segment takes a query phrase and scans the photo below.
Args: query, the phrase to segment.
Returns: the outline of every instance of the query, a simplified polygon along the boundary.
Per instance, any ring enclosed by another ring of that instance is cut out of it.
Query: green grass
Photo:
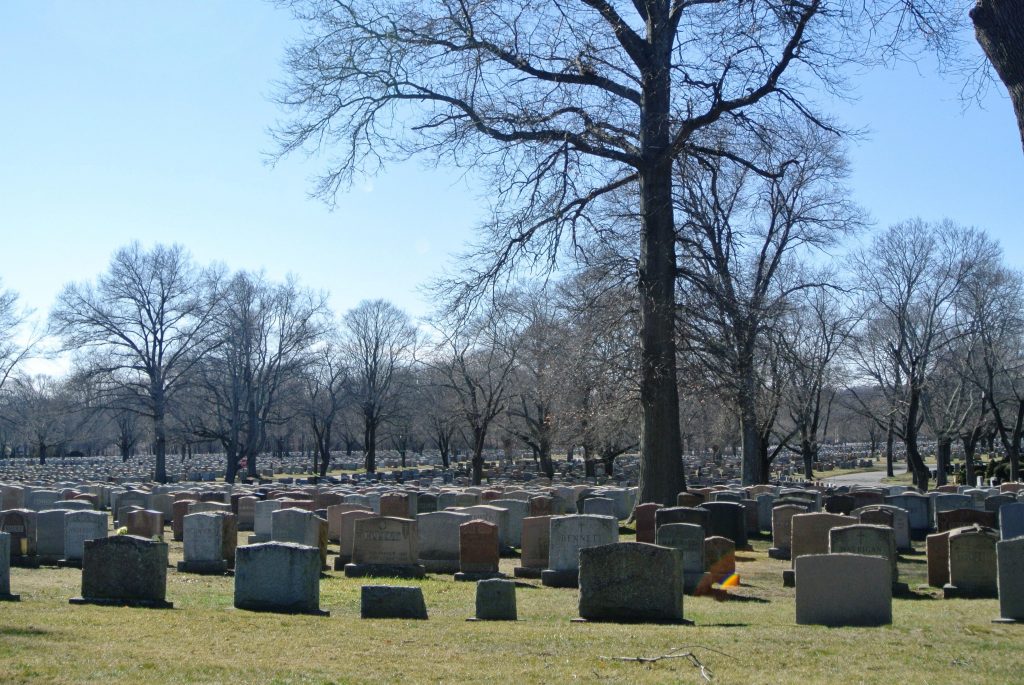
[[[473,612],[475,586],[435,575],[421,582],[430,615],[429,621],[360,620],[359,585],[368,582],[411,584],[418,581],[348,579],[334,572],[321,581],[321,606],[332,612],[328,618],[250,613],[232,608],[232,578],[168,573],[167,598],[175,604],[173,611],[69,605],[67,599],[80,593],[80,571],[69,569],[12,569],[12,590],[23,597],[20,603],[0,603],[0,683],[17,683],[469,683],[656,683],[700,683],[698,671],[682,659],[647,665],[601,660],[601,656],[657,656],[682,646],[696,653],[721,683],[854,683],[1023,682],[1019,650],[1024,641],[1024,628],[990,623],[999,614],[995,600],[940,600],[935,591],[922,591],[919,599],[896,599],[892,627],[835,629],[794,625],[794,590],[782,587],[781,574],[788,563],[766,558],[767,540],[754,540],[754,552],[740,552],[738,568],[743,584],[732,601],[686,597],[684,609],[693,626],[582,624],[569,622],[576,614],[577,590],[534,587],[518,589],[518,623],[465,622]],[[901,577],[914,587],[925,581],[924,555],[909,555],[900,562]],[[171,543],[172,565],[181,556],[181,543]],[[514,560],[502,560],[509,572]]]

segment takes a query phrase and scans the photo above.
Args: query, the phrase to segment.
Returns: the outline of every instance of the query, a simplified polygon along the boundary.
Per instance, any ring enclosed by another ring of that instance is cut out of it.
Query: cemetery
[[[524,479],[521,473],[501,475],[480,488],[423,468],[400,483],[345,476],[314,484],[307,478],[264,479],[257,486],[218,482],[0,481],[0,501],[28,505],[0,511],[0,625],[6,681],[135,682],[143,673],[147,682],[493,682],[504,677],[493,661],[506,659],[521,682],[701,682],[704,676],[688,659],[638,664],[623,659],[688,652],[719,682],[886,682],[894,672],[901,682],[943,682],[954,674],[970,682],[1012,682],[1019,679],[1020,622],[1024,623],[1024,542],[1019,525],[1024,507],[1012,483],[989,488],[970,511],[982,511],[988,497],[1010,493],[996,512],[995,529],[975,522],[939,531],[945,495],[929,495],[927,540],[911,540],[892,523],[908,519],[906,486],[830,486],[819,482],[742,487],[734,483],[703,484],[679,495],[693,507],[638,506],[628,479]],[[62,508],[82,491],[93,494],[97,509]],[[828,510],[876,496],[880,503],[839,515]],[[243,510],[264,533],[256,541],[237,524]],[[768,508],[767,515],[736,519],[746,501]],[[443,505],[417,514],[413,502]],[[501,524],[516,532],[501,544]],[[58,662],[45,656],[58,648]]]
[[[481,683],[1024,684],[1024,287],[1020,142],[1024,143],[1024,13],[1021,0],[744,0],[555,0],[183,2],[0,0],[0,121],[5,161],[0,170],[0,540],[0,685]]]

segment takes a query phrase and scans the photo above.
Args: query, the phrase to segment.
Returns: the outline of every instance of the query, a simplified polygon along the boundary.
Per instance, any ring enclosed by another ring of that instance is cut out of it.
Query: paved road
[[[849,474],[832,477],[823,477],[821,481],[830,482],[839,485],[879,486],[882,479],[886,477],[886,471],[875,471]]]

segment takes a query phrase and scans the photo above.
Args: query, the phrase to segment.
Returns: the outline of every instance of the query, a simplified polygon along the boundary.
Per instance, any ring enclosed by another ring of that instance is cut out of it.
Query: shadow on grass
[[[941,596],[927,592],[917,592],[905,586],[901,587],[895,588],[893,592],[893,599],[910,600],[935,600],[942,599]]]
[[[750,562],[758,560],[754,557],[735,556],[735,561],[738,562]]]
[[[703,628],[709,628],[713,627],[726,628],[730,628],[749,627],[750,624],[742,623],[710,623],[706,624],[702,623],[698,624],[693,624]]]
[[[50,635],[54,632],[32,627],[20,627],[0,626],[0,636],[21,637],[30,637]]]
[[[901,554],[898,558],[898,561],[905,563],[912,564],[926,564],[927,562],[926,557],[908,558]]]

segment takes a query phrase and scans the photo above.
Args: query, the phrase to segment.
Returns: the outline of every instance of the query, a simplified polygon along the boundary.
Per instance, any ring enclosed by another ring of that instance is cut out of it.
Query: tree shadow
[[[8,637],[30,637],[50,635],[54,632],[38,628],[28,627],[0,626],[0,636]]]

